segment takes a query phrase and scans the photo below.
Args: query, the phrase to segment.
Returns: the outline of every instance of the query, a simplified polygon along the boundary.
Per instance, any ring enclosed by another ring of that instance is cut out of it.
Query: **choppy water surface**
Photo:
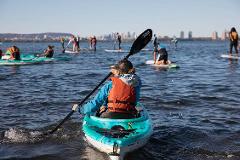
[[[178,50],[174,50],[167,44],[169,52],[169,59],[176,61],[180,69],[161,70],[145,64],[145,61],[152,58],[152,53],[142,52],[130,57],[143,81],[141,100],[148,110],[153,121],[154,133],[149,142],[145,147],[127,155],[126,159],[132,160],[147,159],[166,160],[171,159],[188,160],[192,159],[197,160],[207,159],[212,160],[231,160],[240,159],[240,70],[239,61],[220,58],[221,54],[226,53],[228,46],[228,42],[206,42],[195,41],[191,42],[179,42]],[[71,111],[72,104],[79,101],[87,95],[108,73],[109,66],[124,57],[125,53],[106,53],[103,49],[112,49],[112,43],[103,43],[99,42],[97,53],[87,51],[77,54],[62,54],[60,45],[55,43],[55,57],[61,57],[61,60],[46,64],[21,66],[0,66],[0,75],[0,159],[25,159],[46,160],[80,159],[105,160],[107,156],[91,147],[84,141],[81,126],[82,117],[79,113],[75,113],[70,120],[66,122],[61,130],[46,138],[36,138],[39,134],[51,129]],[[33,53],[40,52],[49,44],[45,43],[17,43],[22,52]],[[0,47],[4,49],[13,44],[3,43]],[[132,43],[123,43],[124,48],[129,48]],[[87,43],[81,43],[82,47],[87,48]]]

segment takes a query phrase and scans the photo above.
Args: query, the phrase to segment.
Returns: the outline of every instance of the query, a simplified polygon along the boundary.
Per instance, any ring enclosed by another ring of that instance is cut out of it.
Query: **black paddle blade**
[[[127,58],[132,55],[138,52],[142,49],[149,43],[152,38],[152,30],[150,29],[148,29],[146,30],[138,36],[138,37],[134,42],[131,48],[130,53],[125,57]]]

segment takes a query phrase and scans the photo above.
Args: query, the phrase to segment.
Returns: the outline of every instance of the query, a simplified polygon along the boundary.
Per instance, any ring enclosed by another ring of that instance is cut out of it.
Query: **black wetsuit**
[[[158,52],[160,55],[158,61],[164,60],[165,65],[166,64],[168,60],[168,54],[165,48],[161,48]]]
[[[121,36],[119,34],[117,38],[119,46],[119,51],[121,48]]]
[[[157,37],[155,37],[153,42],[154,48],[154,52],[158,52],[158,49],[157,51],[158,47],[158,42]]]
[[[21,60],[20,56],[20,52],[14,52],[13,55],[14,59],[17,60]]]
[[[232,40],[230,37],[230,53],[232,53],[232,48],[234,47],[236,53],[238,53],[238,35],[235,37],[237,38]],[[231,32],[230,35],[228,36],[231,36]]]
[[[45,57],[50,58],[52,58],[54,53],[54,50],[47,50],[45,54]]]

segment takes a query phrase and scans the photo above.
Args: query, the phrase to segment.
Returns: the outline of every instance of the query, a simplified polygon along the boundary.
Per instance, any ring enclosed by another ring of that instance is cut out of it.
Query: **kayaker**
[[[48,58],[52,58],[54,53],[54,49],[53,51],[54,46],[49,45],[47,49],[44,50],[44,56]]]
[[[94,37],[93,35],[92,42],[92,46],[94,51],[96,51],[97,40],[95,35]]]
[[[228,53],[232,54],[232,49],[234,46],[236,54],[238,54],[238,34],[235,28],[233,27],[232,26],[230,33],[229,32],[230,46],[230,52]]]
[[[113,75],[110,79],[100,90],[96,95],[93,100],[92,100],[80,108],[80,112],[84,114],[95,112],[99,110],[99,115],[103,118],[122,119],[126,119],[135,118],[137,114],[137,110],[136,110],[135,106],[139,100],[140,93],[141,81],[139,77],[135,73],[135,69],[130,61],[126,60],[122,60],[115,65],[111,67],[111,71]]]
[[[20,51],[18,47],[14,46],[13,46],[9,48],[8,48],[5,54],[10,56],[10,58],[8,59],[15,60],[21,60],[20,55]]]
[[[158,44],[159,46],[158,40],[156,34],[154,34],[153,47],[154,45],[154,55],[155,59],[154,57],[154,63],[156,60],[156,55],[158,52]]]
[[[117,34],[117,38],[119,50],[121,50],[121,36],[118,32]]]
[[[160,47],[157,51],[158,55],[158,59],[156,56],[156,54],[154,54],[154,64],[158,64],[158,65],[162,64],[166,64],[165,65],[170,63],[170,61],[168,59],[168,53],[165,47],[166,46],[160,45]]]

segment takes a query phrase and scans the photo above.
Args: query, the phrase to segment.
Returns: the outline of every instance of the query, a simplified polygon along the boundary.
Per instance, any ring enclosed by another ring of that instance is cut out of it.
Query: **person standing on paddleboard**
[[[74,35],[72,35],[66,47],[67,48],[70,44],[71,42],[73,45],[73,52],[78,52],[77,49],[77,42],[78,44],[77,39]]]
[[[141,81],[139,77],[135,73],[135,69],[130,61],[126,60],[121,60],[115,65],[111,67],[111,71],[113,75],[110,79],[109,82],[104,85],[93,99],[82,107],[80,109],[80,113],[85,114],[95,112],[99,110],[98,115],[103,118],[109,118],[116,119],[120,118],[125,119],[135,118],[137,115],[137,111],[135,107],[139,99],[140,95]]]
[[[229,32],[230,46],[230,52],[228,53],[232,54],[232,49],[234,46],[236,54],[238,54],[238,34],[235,28],[233,27],[232,26],[230,33]]]
[[[1,49],[0,50],[0,59],[2,59],[3,53]]]
[[[97,40],[95,35],[94,37],[93,35],[92,42],[92,47],[94,48],[92,48],[95,52],[96,50]]]
[[[63,38],[64,37],[60,38],[60,40],[63,50],[65,50],[65,45],[64,47],[65,39]]]
[[[156,61],[156,55],[158,52],[158,46],[159,44],[156,34],[154,34],[153,47],[154,45],[154,64]]]
[[[122,39],[121,41],[121,36],[118,32],[117,34],[117,38],[119,50],[121,50],[121,45]]]

